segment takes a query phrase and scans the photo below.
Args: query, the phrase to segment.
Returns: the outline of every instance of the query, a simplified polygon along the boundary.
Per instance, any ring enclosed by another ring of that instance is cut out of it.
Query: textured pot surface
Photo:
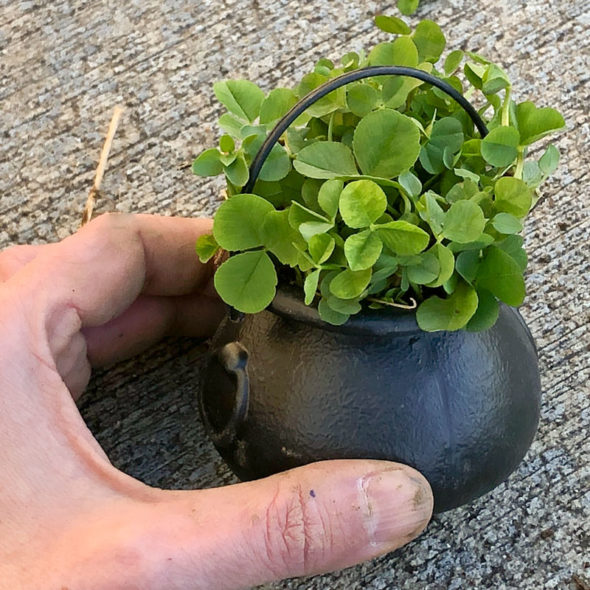
[[[536,351],[530,333],[517,311],[502,304],[496,325],[485,333],[449,332],[426,333],[419,330],[413,314],[390,309],[364,312],[339,329],[321,322],[315,310],[306,307],[292,294],[283,290],[274,301],[272,309],[236,321],[226,318],[215,336],[201,399],[201,413],[211,436],[222,456],[241,479],[254,479],[317,460],[340,458],[372,458],[399,461],[417,468],[430,480],[435,496],[435,508],[438,512],[459,506],[483,494],[502,482],[518,465],[532,442],[539,419],[540,385]]]

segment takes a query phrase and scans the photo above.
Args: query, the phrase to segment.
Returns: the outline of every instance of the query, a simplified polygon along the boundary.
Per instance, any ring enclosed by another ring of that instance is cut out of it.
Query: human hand
[[[210,288],[211,267],[199,264],[193,251],[197,236],[210,230],[210,220],[105,214],[60,243],[44,246],[17,246],[0,253],[0,588],[13,590],[220,589],[241,588],[291,576],[307,575],[342,568],[397,548],[421,533],[432,512],[432,495],[426,479],[409,467],[381,461],[325,461],[254,482],[197,491],[167,491],[151,488],[115,469],[82,421],[74,400],[85,390],[92,366],[108,364],[138,352],[171,332],[204,337],[212,332],[224,311]]]

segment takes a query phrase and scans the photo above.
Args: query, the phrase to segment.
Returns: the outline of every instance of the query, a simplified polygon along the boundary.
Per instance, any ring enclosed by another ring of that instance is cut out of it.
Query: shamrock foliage
[[[202,236],[196,247],[201,260],[208,260],[221,248],[233,254],[216,272],[215,285],[223,300],[242,312],[255,313],[267,307],[275,295],[279,274],[300,286],[307,305],[316,305],[323,320],[339,325],[366,306],[417,306],[417,321],[423,330],[489,329],[498,316],[498,300],[517,307],[524,300],[526,255],[522,247],[522,222],[536,201],[536,189],[557,167],[560,153],[551,144],[538,161],[525,159],[531,144],[564,127],[564,120],[556,110],[513,101],[510,81],[501,68],[477,54],[451,51],[439,66],[446,42],[440,28],[432,21],[421,21],[413,32],[402,19],[379,16],[376,24],[394,37],[366,53],[347,53],[338,65],[322,58],[294,89],[276,88],[267,95],[251,81],[232,80],[215,84],[215,94],[228,111],[218,121],[224,133],[217,148],[205,150],[193,163],[193,172],[203,176],[225,175],[229,197],[217,210],[212,236]],[[440,90],[413,78],[387,76],[364,79],[335,90],[312,105],[282,136],[263,165],[251,195],[239,192],[248,180],[248,168],[270,129],[299,99],[318,86],[342,73],[369,65],[406,65],[435,74],[464,94],[480,93],[480,112],[491,131],[483,140],[462,108]]]

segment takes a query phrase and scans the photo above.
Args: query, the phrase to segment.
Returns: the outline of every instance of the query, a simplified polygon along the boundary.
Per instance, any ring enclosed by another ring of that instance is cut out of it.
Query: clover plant
[[[279,280],[300,286],[306,305],[316,305],[322,319],[338,326],[365,307],[417,307],[417,321],[422,330],[483,330],[493,325],[498,315],[498,300],[515,307],[522,303],[525,293],[523,273],[528,261],[520,234],[525,217],[537,199],[536,189],[557,167],[560,153],[550,144],[538,159],[526,158],[532,144],[564,126],[564,118],[554,109],[512,99],[511,82],[502,68],[476,53],[454,50],[441,59],[447,42],[437,23],[424,19],[413,30],[400,18],[378,16],[376,26],[393,36],[365,53],[348,52],[338,63],[323,58],[294,88],[276,88],[265,94],[254,82],[230,79],[214,84],[214,94],[227,110],[218,121],[223,133],[217,147],[202,152],[193,163],[193,171],[200,176],[226,175],[228,196],[215,214],[213,234],[200,238],[196,249],[203,262],[224,249],[232,254],[216,271],[215,284],[220,296],[235,309],[248,313],[260,312],[272,302]],[[239,194],[249,177],[249,165],[270,129],[302,97],[326,81],[345,72],[369,65],[399,65],[422,69],[445,80],[476,104],[490,131],[483,141],[465,111],[443,92],[422,81],[405,77],[374,77],[349,84],[320,99],[296,120],[272,149],[251,194]]]

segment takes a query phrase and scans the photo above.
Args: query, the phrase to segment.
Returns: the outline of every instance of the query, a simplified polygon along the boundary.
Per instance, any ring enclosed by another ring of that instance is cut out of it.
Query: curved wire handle
[[[287,129],[308,107],[329,93],[351,82],[371,77],[387,75],[399,75],[415,78],[428,83],[440,89],[456,101],[468,113],[483,139],[488,133],[488,129],[473,105],[451,85],[433,75],[418,69],[402,66],[370,66],[345,73],[319,86],[297,102],[276,124],[261,146],[250,166],[248,181],[243,188],[242,193],[250,193],[253,189],[261,169],[276,142]]]

